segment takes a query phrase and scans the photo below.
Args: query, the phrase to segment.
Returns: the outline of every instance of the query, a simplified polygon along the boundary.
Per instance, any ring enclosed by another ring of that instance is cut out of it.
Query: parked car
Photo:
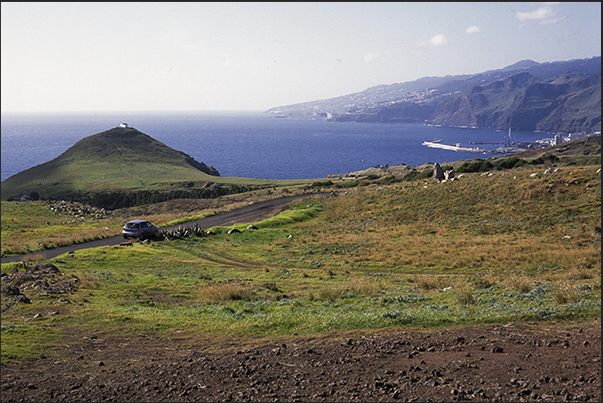
[[[125,224],[122,231],[122,237],[127,238],[133,237],[138,238],[142,241],[142,240],[150,238],[157,237],[159,233],[159,229],[154,225],[148,221],[144,220],[131,220]]]

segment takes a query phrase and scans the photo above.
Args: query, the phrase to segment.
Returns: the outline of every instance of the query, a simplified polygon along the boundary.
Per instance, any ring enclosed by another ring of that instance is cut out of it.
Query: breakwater
[[[429,147],[455,151],[469,152],[482,153],[491,153],[493,150],[481,149],[477,147],[472,148],[468,147],[463,147],[458,143],[454,145],[450,145],[444,144],[437,142],[433,142],[425,141],[421,144]]]

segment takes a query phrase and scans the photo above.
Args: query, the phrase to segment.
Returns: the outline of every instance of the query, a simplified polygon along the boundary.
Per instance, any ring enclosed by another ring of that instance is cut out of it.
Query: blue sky
[[[476,73],[501,68],[525,59],[543,62],[588,58],[601,55],[601,2],[555,3],[524,2],[440,3],[405,3],[401,2],[273,3],[23,3],[1,2],[1,111],[172,111],[265,110],[272,107],[335,97],[361,91],[372,86],[410,81],[423,77]]]

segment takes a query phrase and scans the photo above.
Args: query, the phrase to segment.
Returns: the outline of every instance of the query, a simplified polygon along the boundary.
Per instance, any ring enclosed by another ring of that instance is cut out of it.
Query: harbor
[[[482,149],[475,147],[472,148],[468,147],[462,147],[459,142],[453,145],[442,144],[441,142],[433,141],[425,141],[421,144],[429,147],[434,148],[444,149],[454,151],[472,152],[481,153],[489,153],[493,150]]]
[[[529,149],[537,148],[535,143],[517,143],[511,142],[511,130],[510,128],[508,134],[506,137],[505,142],[474,142],[471,144],[503,144],[503,145],[495,149],[480,148],[476,146],[472,147],[463,147],[460,143],[448,144],[443,144],[443,139],[435,139],[431,141],[425,141],[421,144],[430,147],[454,151],[469,152],[487,154],[506,154],[526,151]]]

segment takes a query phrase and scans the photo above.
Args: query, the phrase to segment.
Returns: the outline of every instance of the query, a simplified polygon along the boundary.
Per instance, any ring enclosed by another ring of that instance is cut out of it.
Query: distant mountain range
[[[524,60],[504,68],[477,74],[439,77],[426,77],[413,81],[372,87],[360,92],[334,98],[272,108],[266,111],[276,117],[283,118],[323,119],[330,121],[376,122],[391,123],[418,122],[436,125],[460,127],[473,127],[569,133],[582,132],[596,132],[601,130],[601,56],[588,59],[540,63],[529,60]]]

